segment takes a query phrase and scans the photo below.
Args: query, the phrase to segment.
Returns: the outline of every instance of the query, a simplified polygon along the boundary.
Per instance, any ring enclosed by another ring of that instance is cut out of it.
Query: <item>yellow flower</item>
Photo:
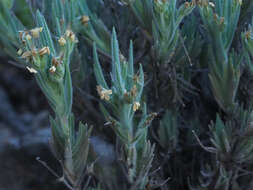
[[[70,40],[73,42],[77,42],[76,38],[74,33],[70,36]]]
[[[29,31],[31,32],[31,33],[34,38],[39,38],[39,33],[42,32],[43,28],[41,27],[37,27],[39,28],[35,28]]]
[[[104,100],[109,101],[110,99],[110,95],[112,94],[112,90],[108,90],[101,87],[102,86],[97,86],[97,91],[101,99]]]
[[[64,46],[66,43],[66,41],[64,37],[60,37],[60,40],[59,38],[58,43],[61,45],[59,46]]]
[[[138,110],[140,107],[140,103],[138,102],[134,102],[133,106],[133,110],[134,112]]]
[[[67,38],[68,37],[72,42],[77,42],[75,34],[70,30],[67,30],[65,34]]]

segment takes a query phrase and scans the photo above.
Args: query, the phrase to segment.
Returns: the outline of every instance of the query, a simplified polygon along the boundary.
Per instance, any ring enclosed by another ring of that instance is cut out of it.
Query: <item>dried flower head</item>
[[[56,71],[56,67],[54,65],[50,67],[49,70],[50,73],[55,73]]]
[[[102,86],[97,86],[97,91],[101,99],[104,100],[109,101],[110,99],[110,95],[112,94],[112,90],[108,90],[101,87]]]
[[[81,23],[86,26],[87,24],[90,20],[91,19],[87,16],[85,15],[81,17]]]
[[[56,67],[60,64],[61,64],[60,60],[54,57],[52,59],[52,65]]]
[[[61,45],[59,46],[64,46],[66,43],[66,41],[64,37],[60,37],[60,40],[59,38],[58,43]]]
[[[35,38],[39,38],[39,33],[43,31],[43,28],[41,27],[37,27],[39,28],[35,28],[31,30],[30,29],[31,35]]]
[[[26,67],[29,72],[32,73],[36,74],[37,72],[38,71],[31,67]]]
[[[50,55],[48,54],[50,54],[50,50],[49,47],[43,47],[43,48],[39,50],[39,55],[42,56],[46,54]]]
[[[66,37],[70,39],[72,43],[73,42],[77,42],[75,34],[70,30],[66,30],[66,34],[65,32]]]
[[[140,103],[138,102],[134,102],[133,106],[133,110],[134,112],[138,110],[140,107]]]

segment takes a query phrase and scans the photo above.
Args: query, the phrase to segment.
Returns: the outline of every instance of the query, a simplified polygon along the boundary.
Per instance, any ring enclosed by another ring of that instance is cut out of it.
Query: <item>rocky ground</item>
[[[48,105],[42,93],[38,87],[32,75],[25,70],[12,65],[5,59],[1,59],[0,62],[0,190],[29,190],[66,189],[49,171],[36,160],[37,156],[46,162],[60,174],[59,165],[52,155],[49,148],[48,142],[50,135],[50,130],[48,121],[49,109]]]

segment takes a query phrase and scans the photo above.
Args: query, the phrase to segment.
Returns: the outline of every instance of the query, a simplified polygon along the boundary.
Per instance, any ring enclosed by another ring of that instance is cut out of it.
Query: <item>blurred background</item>
[[[48,119],[49,115],[49,107],[44,96],[38,87],[32,75],[26,70],[13,65],[9,59],[1,54],[3,48],[0,48],[0,130],[0,190],[29,190],[66,189],[42,164],[37,161],[37,157],[49,164],[54,170],[60,171],[58,163],[50,151],[49,146],[50,131]]]

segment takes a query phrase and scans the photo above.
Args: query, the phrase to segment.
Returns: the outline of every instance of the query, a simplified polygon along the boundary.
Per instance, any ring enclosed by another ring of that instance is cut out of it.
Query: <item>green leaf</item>
[[[96,45],[94,41],[93,46],[93,50],[94,66],[93,64],[94,72],[95,76],[98,83],[100,85],[104,88],[106,89],[110,89],[109,88],[106,82],[103,74],[102,69],[100,65],[97,53]]]
[[[36,15],[37,25],[44,28],[43,29],[43,30],[40,36],[40,40],[42,45],[46,47],[47,45],[50,48],[50,52],[54,55],[56,54],[52,38],[51,39],[51,35],[46,22],[44,16],[38,11],[37,10]]]

